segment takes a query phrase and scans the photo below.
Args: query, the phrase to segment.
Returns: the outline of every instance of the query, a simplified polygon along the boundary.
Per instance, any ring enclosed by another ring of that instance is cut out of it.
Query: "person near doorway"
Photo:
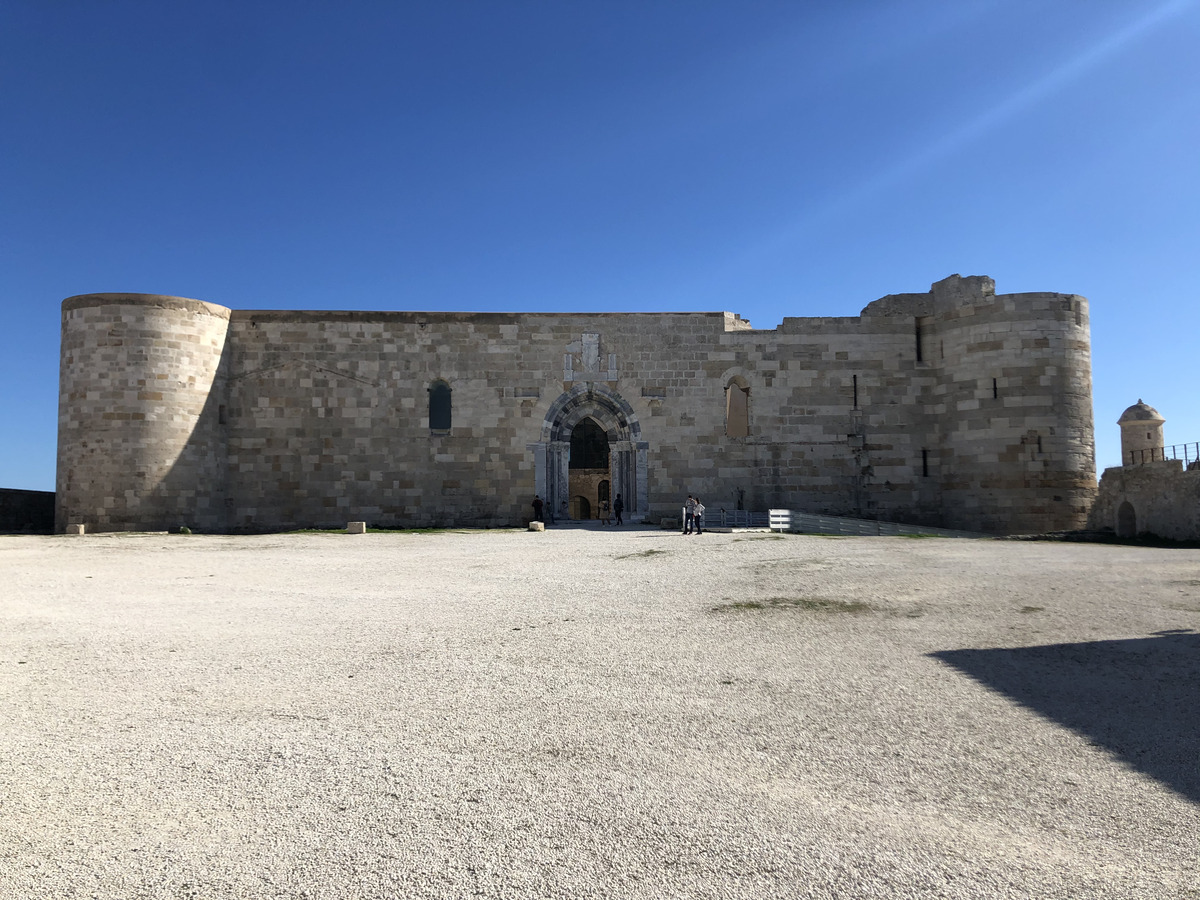
[[[600,524],[603,526],[611,526],[610,502],[606,500],[602,500],[599,505],[600,519]]]
[[[690,534],[693,528],[694,514],[696,503],[695,499],[689,493],[684,505],[684,511],[683,534]]]
[[[532,504],[534,515],[533,521],[544,522],[543,516],[544,504],[539,495],[535,495]]]
[[[613,513],[615,517],[615,525],[619,526],[623,524],[623,518],[624,504],[622,499],[622,495],[618,493],[613,504]]]
[[[697,496],[695,503],[693,514],[693,522],[696,535],[702,533],[702,526],[703,516],[705,508]]]

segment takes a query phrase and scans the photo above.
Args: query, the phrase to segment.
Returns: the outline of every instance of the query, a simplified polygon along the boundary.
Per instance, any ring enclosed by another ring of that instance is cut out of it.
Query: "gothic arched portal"
[[[543,421],[540,440],[526,446],[535,458],[535,492],[547,500],[548,511],[552,518],[567,519],[572,517],[570,486],[572,439],[576,426],[583,426],[585,439],[574,442],[579,447],[601,445],[600,433],[607,438],[610,491],[613,502],[620,494],[624,505],[624,516],[628,522],[642,521],[648,509],[647,444],[640,440],[640,424],[633,410],[620,394],[602,384],[583,383],[560,395],[550,406]]]

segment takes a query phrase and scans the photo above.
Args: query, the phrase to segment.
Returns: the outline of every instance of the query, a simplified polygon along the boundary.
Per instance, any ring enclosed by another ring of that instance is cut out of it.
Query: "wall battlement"
[[[859,317],[785,318],[778,329],[761,330],[732,313],[487,313],[234,310],[186,298],[128,294],[81,295],[64,300],[56,528],[85,523],[90,530],[162,529],[182,525],[216,532],[338,526],[351,519],[385,526],[514,525],[527,518],[536,492],[556,517],[593,517],[602,491],[623,495],[627,519],[644,522],[675,515],[685,494],[699,494],[710,508],[787,508],[999,533],[1064,529],[1082,525],[1095,490],[1087,303],[1081,296],[1058,294],[996,295],[991,278],[951,276],[922,294],[893,294],[869,304]],[[584,432],[608,451],[608,469],[577,472]]]

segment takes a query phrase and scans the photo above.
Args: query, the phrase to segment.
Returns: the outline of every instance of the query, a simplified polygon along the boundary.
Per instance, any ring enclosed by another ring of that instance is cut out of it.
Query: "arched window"
[[[725,434],[730,437],[747,437],[749,432],[748,406],[749,386],[741,376],[734,376],[725,387]]]
[[[571,469],[609,469],[610,449],[606,431],[591,417],[583,419],[574,426],[571,435],[571,444],[569,464]]]
[[[448,432],[451,428],[451,389],[445,381],[437,380],[429,387],[429,425],[431,432]]]

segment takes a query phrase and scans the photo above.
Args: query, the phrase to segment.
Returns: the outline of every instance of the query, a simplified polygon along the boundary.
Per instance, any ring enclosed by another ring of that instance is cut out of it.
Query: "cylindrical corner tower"
[[[1165,445],[1163,427],[1165,419],[1152,407],[1146,404],[1139,398],[1138,402],[1124,411],[1117,423],[1121,427],[1122,466],[1136,465],[1162,458],[1161,450]]]
[[[998,533],[1019,533],[1072,530],[1083,527],[1096,493],[1088,307],[1086,299],[1077,295],[1046,293],[995,295],[941,302],[935,284],[936,332],[944,357],[936,399],[945,431],[941,444],[944,457],[940,474],[947,520],[957,526]]]
[[[184,525],[210,531],[225,527],[224,358],[230,311],[223,307],[185,298],[140,294],[90,294],[68,298],[62,305],[56,516],[57,533],[76,523],[98,531],[163,530]]]

